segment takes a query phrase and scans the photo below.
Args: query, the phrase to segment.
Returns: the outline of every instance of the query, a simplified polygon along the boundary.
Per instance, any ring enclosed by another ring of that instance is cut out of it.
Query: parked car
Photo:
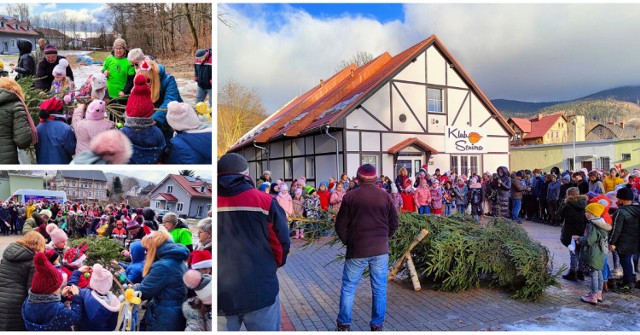
[[[156,220],[161,223],[162,221],[163,216],[167,213],[171,211],[167,210],[156,210]]]

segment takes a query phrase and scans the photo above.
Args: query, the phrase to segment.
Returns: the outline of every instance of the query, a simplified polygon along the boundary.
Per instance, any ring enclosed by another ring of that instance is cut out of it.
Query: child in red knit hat
[[[61,290],[61,286],[63,282],[63,276],[49,261],[44,252],[37,252],[34,258],[34,263],[35,273],[32,280],[32,285],[27,298],[23,304],[22,309],[22,316],[25,323],[25,328],[29,331],[68,331],[79,322],[82,314],[82,301],[79,295],[79,289],[75,286],[68,286]],[[67,309],[61,301],[70,294],[72,295],[71,302],[71,309]]]

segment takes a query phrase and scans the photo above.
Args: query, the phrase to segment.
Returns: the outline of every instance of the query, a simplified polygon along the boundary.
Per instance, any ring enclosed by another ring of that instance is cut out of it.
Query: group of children
[[[144,244],[141,240],[136,240],[122,253],[131,259],[129,263],[111,261],[112,270],[100,264],[89,266],[84,264],[87,258],[87,244],[70,247],[66,233],[54,223],[49,223],[46,228],[50,241],[44,252],[36,252],[34,259],[35,272],[29,292],[22,308],[22,315],[27,331],[67,331],[72,329],[76,331],[113,331],[124,319],[124,303],[129,301],[124,292],[114,293],[113,287],[114,279],[128,288],[135,290],[144,279],[143,275],[146,259]],[[185,286],[194,291],[182,305],[183,314],[187,320],[187,330],[211,330],[211,293],[212,256],[210,250],[193,250],[187,263],[190,269],[184,275],[182,279]],[[127,330],[137,330],[135,321],[133,327]],[[137,311],[133,316],[137,321]]]

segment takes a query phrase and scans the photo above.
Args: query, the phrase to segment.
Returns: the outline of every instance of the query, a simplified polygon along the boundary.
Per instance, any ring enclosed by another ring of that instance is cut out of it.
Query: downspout
[[[265,170],[269,170],[269,152],[267,148],[265,147],[258,146],[255,141],[253,143],[254,147],[255,147],[264,151],[265,151],[267,159],[267,164],[266,169],[262,169]],[[263,172],[265,171],[260,171]]]
[[[328,123],[326,126],[326,135],[327,135],[336,142],[336,178],[340,178],[339,165],[339,143],[338,139],[330,134],[329,131],[330,126]]]

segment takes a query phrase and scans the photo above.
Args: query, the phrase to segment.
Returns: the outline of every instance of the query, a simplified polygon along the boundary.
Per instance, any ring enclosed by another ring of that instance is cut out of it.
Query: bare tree
[[[267,115],[260,98],[254,90],[250,90],[241,84],[231,79],[221,88],[218,94],[217,116],[218,120],[218,157],[224,155],[229,148],[242,136],[265,118]]]
[[[354,64],[358,67],[366,64],[375,58],[373,56],[370,52],[362,51],[357,51],[355,55],[348,60],[342,60],[337,66],[335,71],[336,73],[348,67],[349,65]]]
[[[19,3],[15,5],[15,6],[18,17],[20,21],[26,22],[30,20],[30,9],[27,3]]]

